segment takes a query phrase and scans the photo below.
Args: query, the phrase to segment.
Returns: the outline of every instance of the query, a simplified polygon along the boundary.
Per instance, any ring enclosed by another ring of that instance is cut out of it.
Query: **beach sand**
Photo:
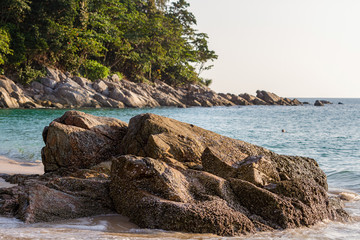
[[[43,174],[44,172],[44,168],[42,163],[40,162],[33,163],[29,163],[18,161],[11,159],[8,158],[4,156],[0,156],[0,174]],[[0,188],[3,187],[11,187],[12,185],[4,181],[4,179],[0,178]]]

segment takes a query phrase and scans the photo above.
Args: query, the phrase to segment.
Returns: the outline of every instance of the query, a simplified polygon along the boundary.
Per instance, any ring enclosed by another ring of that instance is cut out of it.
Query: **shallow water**
[[[128,122],[131,117],[141,113],[150,112],[194,124],[230,137],[239,139],[262,146],[281,154],[309,156],[316,159],[328,177],[330,192],[348,192],[359,195],[360,188],[360,99],[329,99],[335,104],[322,107],[316,107],[309,105],[292,107],[278,106],[217,107],[209,108],[190,108],[186,109],[170,108],[142,109],[88,109],[83,111],[100,116],[110,116]],[[79,239],[83,231],[90,234],[95,238],[111,239],[116,238],[166,238],[170,239],[181,238],[212,239],[216,236],[192,235],[159,231],[134,230],[133,228],[125,229],[120,226],[109,229],[105,226],[111,226],[112,220],[103,220],[103,222],[92,223],[90,218],[81,221],[91,221],[87,223],[82,222],[66,225],[61,224],[47,225],[26,226],[11,219],[0,218],[0,238],[34,238],[49,239],[70,238]],[[40,159],[40,150],[43,145],[41,134],[43,128],[56,118],[61,116],[66,110],[0,110],[0,155],[24,161],[35,161]],[[355,219],[353,223],[321,223],[313,227],[282,232],[255,234],[250,239],[360,239],[360,201],[347,202],[347,209]],[[94,224],[93,228],[79,228],[79,225],[86,226]],[[301,99],[313,103],[315,99]],[[340,100],[345,105],[337,105]]]

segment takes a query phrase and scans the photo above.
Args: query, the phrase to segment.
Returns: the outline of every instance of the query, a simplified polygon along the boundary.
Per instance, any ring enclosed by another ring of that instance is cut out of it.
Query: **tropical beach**
[[[127,122],[135,114],[150,112],[163,115],[204,127],[225,135],[254,143],[262,143],[265,147],[282,154],[303,155],[315,158],[328,176],[329,189],[330,195],[342,197],[347,210],[352,218],[347,224],[325,221],[307,229],[282,231],[273,233],[263,233],[254,235],[254,239],[266,239],[270,237],[283,236],[294,239],[313,238],[324,239],[325,232],[328,239],[332,239],[333,235],[346,237],[357,236],[359,210],[358,197],[359,192],[358,171],[353,163],[357,158],[359,151],[357,143],[358,131],[356,121],[348,120],[358,117],[356,111],[359,106],[358,100],[342,99],[343,105],[334,104],[319,108],[313,105],[288,107],[280,106],[219,107],[213,108],[190,108],[186,109],[170,108],[107,110],[85,110],[86,112],[97,115],[114,117]],[[60,237],[65,237],[64,230],[56,230],[65,228],[68,235],[80,237],[80,231],[91,231],[94,236],[111,239],[116,237],[151,238],[162,237],[171,239],[175,237],[182,238],[212,238],[216,236],[198,235],[190,235],[152,230],[148,230],[131,227],[126,229],[122,224],[126,224],[123,220],[115,222],[114,217],[99,216],[104,225],[100,227],[96,217],[75,220],[70,224],[57,223],[47,224],[24,225],[17,221],[11,220],[5,229],[9,233],[9,228],[14,229],[12,237],[18,236],[20,227],[27,236],[50,238],[47,234],[33,236],[29,231],[34,227],[39,227],[49,234]],[[31,150],[34,154],[18,149],[15,143],[20,141],[20,145],[24,145],[17,137],[8,135],[1,137],[10,140],[8,149],[12,156],[23,156],[34,155],[33,162],[40,158],[40,150],[43,145],[42,134],[42,125],[31,131],[38,133],[31,142],[38,142],[36,149]],[[26,126],[23,121],[29,120],[26,111],[13,110],[12,114],[6,113],[6,119],[17,119],[12,126],[6,124],[1,126],[2,133],[12,134],[7,129],[20,126]],[[49,110],[31,110],[35,111],[43,111],[43,121],[48,123],[63,114],[63,110],[49,114]],[[16,165],[7,163],[14,170],[23,168]],[[210,124],[208,120],[210,116],[217,124]],[[334,126],[341,126],[341,132]],[[303,99],[312,102],[316,101],[313,99]],[[96,225],[102,230],[94,230]],[[341,99],[328,99],[335,102]],[[110,230],[104,226],[113,226]],[[331,118],[324,118],[326,113]],[[286,129],[286,133],[281,132],[281,129]],[[0,122],[4,122],[3,114]],[[311,120],[306,116],[312,115]],[[28,142],[27,138],[21,141]],[[338,164],[341,158],[341,165]]]
[[[313,1],[230,1],[224,4],[214,0],[204,2],[196,0],[107,0],[35,1],[22,0],[0,2],[0,239],[309,239],[357,239],[360,235],[360,109],[358,60],[360,33],[357,29],[359,3],[352,1],[319,0]]]

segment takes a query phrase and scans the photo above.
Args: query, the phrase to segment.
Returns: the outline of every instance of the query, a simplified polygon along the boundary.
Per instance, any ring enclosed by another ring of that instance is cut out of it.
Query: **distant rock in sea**
[[[324,106],[326,104],[334,104],[332,102],[325,100],[316,100],[314,104],[314,106]]]
[[[322,101],[318,100],[316,100],[314,104],[314,106],[324,106],[324,102],[323,104]]]
[[[223,236],[233,236],[261,231],[279,230],[304,226],[309,226],[326,219],[345,221],[349,218],[348,214],[341,208],[340,199],[328,197],[326,176],[313,158],[280,155],[258,146],[238,140],[229,138],[187,123],[153,114],[143,114],[133,117],[128,125],[116,119],[103,117],[97,117],[77,111],[69,111],[46,127],[43,134],[45,145],[42,151],[42,158],[46,173],[42,175],[26,175],[1,176],[8,181],[19,185],[11,188],[0,189],[0,215],[15,216],[29,223],[82,217],[114,212],[127,216],[134,223],[143,228],[199,233],[211,233]]]
[[[333,104],[333,103],[327,100],[319,100],[324,104]]]

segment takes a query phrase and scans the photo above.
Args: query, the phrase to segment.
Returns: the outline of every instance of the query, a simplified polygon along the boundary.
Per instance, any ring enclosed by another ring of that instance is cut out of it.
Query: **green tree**
[[[5,29],[1,28],[0,29],[0,65],[2,65],[4,64],[6,59],[6,55],[12,54],[13,52],[10,48],[10,36],[8,32]]]
[[[90,63],[97,66],[104,66],[114,72],[121,72],[129,79],[135,81],[149,81],[160,80],[177,86],[189,82],[206,83],[200,76],[201,72],[212,67],[206,63],[217,58],[216,54],[208,48],[208,36],[195,30],[196,20],[194,15],[188,11],[189,4],[184,0],[180,0],[173,2],[166,0],[23,0],[1,0],[0,5],[0,28],[7,29],[6,47],[2,47],[1,55],[6,71],[18,72],[22,76],[33,78],[37,74],[23,74],[40,70],[42,65],[51,65],[67,71],[80,72]],[[14,49],[14,54],[10,56],[10,49]]]
[[[1,0],[0,3],[0,24],[3,25],[7,23],[11,23],[18,24],[22,23],[27,14],[31,9],[30,5],[28,5],[32,2],[29,0]]]

